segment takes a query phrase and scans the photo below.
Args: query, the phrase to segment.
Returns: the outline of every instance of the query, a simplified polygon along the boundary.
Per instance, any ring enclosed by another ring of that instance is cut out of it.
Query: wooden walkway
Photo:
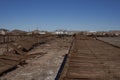
[[[108,44],[97,40],[92,38],[85,37],[78,35],[75,38],[74,43],[72,47],[72,48],[68,54],[67,60],[63,70],[60,76],[59,80],[120,80],[120,49]]]

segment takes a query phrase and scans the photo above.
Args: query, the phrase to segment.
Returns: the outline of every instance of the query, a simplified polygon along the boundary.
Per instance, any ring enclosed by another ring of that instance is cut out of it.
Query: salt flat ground
[[[120,37],[99,37],[97,38],[101,40],[109,43],[117,46],[120,47]]]

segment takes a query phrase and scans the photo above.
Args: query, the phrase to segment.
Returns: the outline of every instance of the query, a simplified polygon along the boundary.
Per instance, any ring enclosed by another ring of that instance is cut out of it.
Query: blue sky
[[[120,0],[0,0],[0,28],[6,28],[11,30],[15,29],[19,29],[28,31],[29,30],[33,30],[37,28],[41,30],[46,30],[50,31],[58,29],[75,30],[91,30],[96,31],[103,30],[120,30]]]

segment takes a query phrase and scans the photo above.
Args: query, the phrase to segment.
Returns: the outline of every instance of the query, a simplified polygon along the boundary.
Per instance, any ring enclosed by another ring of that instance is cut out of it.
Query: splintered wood
[[[68,54],[67,60],[63,70],[59,79],[60,80],[120,80],[120,49],[118,48],[98,40],[87,37],[82,36],[78,35],[76,35],[74,42],[74,43],[71,50]]]

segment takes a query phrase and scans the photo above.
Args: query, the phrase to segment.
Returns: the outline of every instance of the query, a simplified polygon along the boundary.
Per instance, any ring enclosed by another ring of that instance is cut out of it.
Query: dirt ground
[[[49,42],[45,44],[41,45],[37,47],[28,53],[31,54],[32,52],[32,54],[41,52],[45,52],[46,54],[42,56],[40,56],[40,55],[34,58],[29,59],[25,62],[29,63],[23,66],[18,65],[18,68],[17,69],[10,72],[1,77],[0,80],[54,80],[56,76],[60,66],[64,57],[64,55],[68,53],[68,48],[69,50],[70,43],[72,40],[72,38],[69,37],[65,38],[59,38],[55,40]]]

